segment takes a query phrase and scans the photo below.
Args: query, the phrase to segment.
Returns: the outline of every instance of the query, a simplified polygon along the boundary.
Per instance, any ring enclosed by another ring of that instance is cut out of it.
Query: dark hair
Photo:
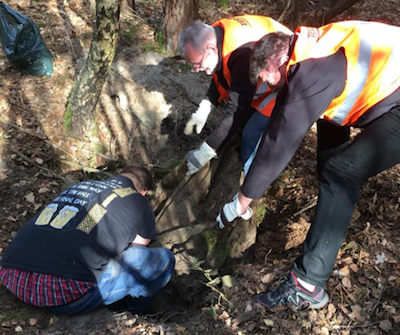
[[[148,169],[144,168],[144,167],[132,165],[128,165],[123,169],[121,173],[126,173],[132,175],[134,180],[134,185],[137,190],[138,191],[149,190],[152,188],[153,184],[153,179],[151,174]]]
[[[279,66],[280,59],[283,55],[287,54],[289,46],[290,38],[291,36],[281,32],[267,34],[263,37],[255,44],[250,60],[250,78],[253,84],[257,84],[260,71],[266,69],[270,66]]]

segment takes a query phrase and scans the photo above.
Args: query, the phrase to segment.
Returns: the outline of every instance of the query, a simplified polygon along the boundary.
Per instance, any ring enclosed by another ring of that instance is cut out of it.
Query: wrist
[[[254,199],[249,198],[245,196],[244,196],[242,192],[239,192],[238,197],[238,202],[240,203],[241,209],[241,214],[243,215],[246,211],[248,207],[252,201]]]

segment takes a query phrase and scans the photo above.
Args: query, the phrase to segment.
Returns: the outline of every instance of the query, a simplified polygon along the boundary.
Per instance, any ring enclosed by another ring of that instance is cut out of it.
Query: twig
[[[36,137],[41,139],[44,140],[46,139],[46,137],[42,135],[35,133],[31,130],[26,129],[13,123],[6,121],[4,118],[0,117],[0,122],[7,126],[10,126],[15,129],[19,130]]]
[[[47,137],[36,133],[31,130],[24,128],[13,123],[7,121],[0,117],[0,122],[6,125],[35,137],[41,140],[67,155],[73,159],[73,160],[79,164],[80,168],[84,171],[89,171],[89,169],[93,169],[84,165],[81,161],[64,149],[48,140],[47,141]],[[111,157],[97,153],[91,151],[87,149],[83,149],[86,151],[92,154],[97,155],[103,158],[110,160],[116,160]]]
[[[294,214],[293,216],[297,216],[310,209],[316,206],[318,201],[318,197],[317,196],[313,198],[311,203],[299,211]]]
[[[292,204],[292,201],[279,197],[274,196],[269,194],[265,194],[265,196],[270,198],[285,202],[289,204]]]
[[[93,151],[86,148],[83,148],[85,149],[81,149],[88,154],[90,154],[95,155],[108,160],[113,161],[117,161],[117,159],[108,155],[103,154],[94,152]]]
[[[13,148],[10,148],[10,151],[29,163],[38,168],[49,173],[55,177],[63,181],[67,184],[70,184],[70,181],[62,176],[36,163],[31,159],[23,154],[17,150]]]
[[[286,5],[284,10],[278,19],[278,22],[282,22],[283,18],[284,20],[290,8],[292,3],[292,0],[288,0],[287,4]]]
[[[160,322],[160,324],[163,324],[174,316],[184,314],[188,314],[185,312],[174,312],[172,313]]]
[[[385,282],[385,283],[380,294],[377,301],[374,305],[370,313],[370,315],[371,317],[374,313],[376,309],[380,304],[384,293],[386,290],[388,285],[389,279],[390,276],[387,276]]]
[[[336,325],[335,324],[334,329],[346,329],[348,330],[360,328],[368,328],[376,325],[380,323],[382,321],[377,321],[373,322],[365,324],[358,324],[351,326],[346,326]]]
[[[211,285],[208,284],[210,283],[205,283],[206,286],[209,287],[209,288],[217,293],[218,293],[219,297],[220,297],[226,301],[231,308],[236,309],[235,305],[225,296],[225,294]]]
[[[5,121],[3,118],[0,118],[0,122],[8,126],[10,126],[18,130],[26,133],[30,135],[38,138],[42,140],[46,143],[61,151],[65,154],[69,156],[81,165],[82,165],[77,158],[72,155],[65,150],[58,146],[54,144],[50,141],[46,139],[46,136],[41,135],[34,132],[28,129],[22,127],[10,122]]]
[[[110,173],[94,168],[85,166],[81,166],[80,164],[76,164],[72,162],[64,160],[60,160],[60,162],[68,165],[80,168],[85,172],[93,173],[97,173],[105,175],[107,177],[111,177],[114,176]]]
[[[97,321],[90,322],[89,324],[97,324],[104,323],[104,321],[105,321],[118,318],[118,317],[126,315],[126,311],[120,313],[116,313],[111,316],[106,318],[102,318],[101,320]]]

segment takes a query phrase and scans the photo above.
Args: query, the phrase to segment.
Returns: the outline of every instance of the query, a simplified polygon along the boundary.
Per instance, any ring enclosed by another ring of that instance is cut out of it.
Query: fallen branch
[[[72,158],[78,165],[79,163],[79,168],[84,171],[89,172],[92,168],[85,166],[81,161],[64,149],[48,140],[46,136],[38,134],[31,130],[24,128],[13,123],[7,121],[0,117],[0,122],[6,125],[35,137],[43,141],[58,150]],[[115,160],[113,158],[105,155],[95,153],[86,149],[85,150],[92,154],[97,155],[103,158],[111,160]],[[68,161],[63,161],[63,162],[71,166],[75,166],[77,165],[73,164],[66,163]],[[93,171],[96,172],[101,170],[96,170],[98,171]]]
[[[4,118],[0,117],[0,122],[7,126],[10,126],[15,129],[19,130],[36,137],[42,140],[45,140],[46,138],[45,136],[38,134],[31,130],[27,129],[24,128],[13,123],[6,121]]]
[[[64,160],[60,160],[60,162],[68,165],[80,168],[85,172],[102,174],[107,177],[113,177],[114,175],[110,173],[94,168],[85,166],[81,166],[80,164],[76,164],[72,162]]]
[[[382,298],[384,293],[386,290],[388,285],[389,279],[390,276],[387,276],[385,282],[385,283],[381,291],[377,301],[376,302],[371,310],[370,315],[372,317],[374,313],[377,308],[381,303]]]
[[[288,12],[292,5],[292,0],[288,0],[283,12],[282,13],[278,19],[278,22],[283,22],[283,21],[286,17]]]
[[[71,184],[69,180],[62,176],[56,173],[51,170],[44,167],[38,164],[28,157],[23,154],[17,150],[13,148],[8,149],[22,159],[26,161],[37,168],[47,172],[48,173],[49,173],[55,177],[63,181],[68,185]]]
[[[318,201],[318,197],[316,196],[312,199],[311,203],[299,211],[294,214],[293,216],[297,216],[312,208],[316,206]]]

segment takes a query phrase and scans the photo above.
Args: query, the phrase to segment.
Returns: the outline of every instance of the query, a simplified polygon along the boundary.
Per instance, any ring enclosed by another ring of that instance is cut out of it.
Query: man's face
[[[284,64],[279,67],[274,66],[270,66],[266,69],[264,69],[259,72],[259,76],[263,82],[267,83],[270,87],[272,91],[276,91],[280,89],[284,86],[285,82],[285,74],[286,68],[285,64]]]
[[[213,73],[218,64],[219,59],[218,58],[218,51],[216,47],[210,44],[208,44],[205,49],[200,52],[195,49],[190,45],[187,45],[186,50],[186,59],[194,68],[195,72],[204,71],[209,75]]]

